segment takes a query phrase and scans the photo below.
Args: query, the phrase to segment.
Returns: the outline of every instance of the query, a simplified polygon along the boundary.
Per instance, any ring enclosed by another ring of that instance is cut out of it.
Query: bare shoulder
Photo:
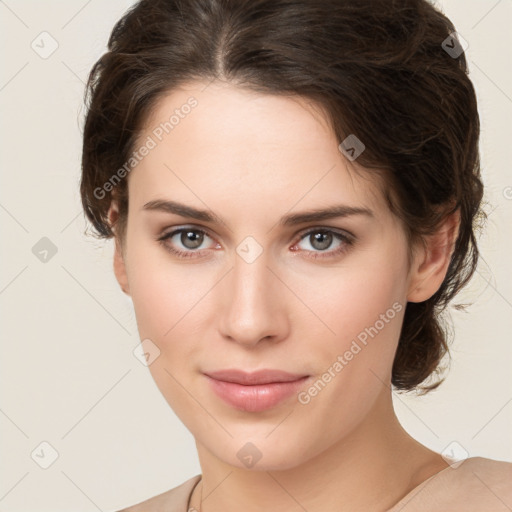
[[[454,489],[452,496],[454,506],[464,504],[464,508],[469,511],[476,510],[487,510],[504,511],[512,509],[512,463],[481,457],[470,457],[452,470],[444,472],[446,488]]]
[[[462,469],[462,473],[472,478],[476,477],[482,479],[483,484],[485,479],[490,483],[498,484],[505,483],[510,490],[512,484],[512,463],[481,457],[473,457],[464,461],[457,470]]]
[[[472,457],[460,462],[454,462],[449,466],[428,478],[412,490],[387,512],[463,512],[510,512],[512,508],[512,463],[481,457]]]
[[[196,475],[178,486],[165,492],[148,499],[144,501],[122,509],[116,512],[186,512],[188,500],[195,486],[201,480],[201,475]]]

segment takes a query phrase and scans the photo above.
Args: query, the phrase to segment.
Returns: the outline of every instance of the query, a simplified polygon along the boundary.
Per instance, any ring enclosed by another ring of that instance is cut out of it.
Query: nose
[[[285,338],[289,332],[289,316],[287,312],[286,299],[284,286],[276,277],[276,270],[268,267],[268,261],[264,253],[250,264],[236,254],[233,268],[224,281],[222,291],[224,297],[219,302],[221,309],[219,313],[220,325],[220,330],[223,337],[249,347],[258,345],[263,340],[276,342]]]

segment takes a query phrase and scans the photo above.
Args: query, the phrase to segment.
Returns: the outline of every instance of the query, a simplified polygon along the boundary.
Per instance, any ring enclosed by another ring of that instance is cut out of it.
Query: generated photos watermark
[[[174,111],[167,121],[162,122],[152,130],[151,135],[148,135],[145,141],[134,151],[123,165],[100,187],[96,187],[93,192],[95,197],[100,200],[106,197],[106,194],[112,191],[133,169],[139,163],[162,141],[164,137],[172,131],[198,104],[197,99],[191,96],[187,101]]]
[[[319,394],[327,385],[330,382],[361,352],[363,348],[367,346],[370,337],[372,340],[396,315],[402,311],[403,307],[401,303],[396,302],[384,313],[379,315],[379,319],[375,321],[373,325],[366,328],[358,334],[356,338],[352,340],[350,347],[342,355],[338,355],[336,360],[307,390],[301,391],[298,395],[298,401],[303,405],[309,404],[313,398]]]

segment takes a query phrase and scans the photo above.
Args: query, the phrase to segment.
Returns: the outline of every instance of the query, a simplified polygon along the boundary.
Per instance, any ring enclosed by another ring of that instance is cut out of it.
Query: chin
[[[291,469],[305,462],[305,455],[303,443],[292,443],[289,438],[286,444],[282,443],[282,438],[277,437],[271,440],[267,438],[267,432],[260,437],[254,436],[247,438],[243,438],[236,436],[223,446],[215,445],[215,448],[211,450],[214,455],[228,464],[237,468],[250,471],[275,471]],[[299,450],[296,446],[300,446]]]

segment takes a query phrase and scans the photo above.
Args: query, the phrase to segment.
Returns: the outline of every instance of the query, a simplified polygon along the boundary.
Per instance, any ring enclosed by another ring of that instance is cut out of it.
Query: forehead
[[[373,209],[386,208],[378,182],[354,162],[350,163],[338,149],[338,142],[325,116],[317,105],[304,97],[264,94],[252,91],[227,83],[191,82],[172,91],[156,102],[139,136],[136,148],[145,144],[151,148],[130,175],[130,196],[134,192],[141,201],[148,199],[148,195],[166,191],[170,194],[182,194],[197,203],[198,197],[214,197],[220,205],[236,197],[243,200],[245,206],[278,203],[285,209],[289,209],[300,200],[302,207],[344,203],[355,205],[363,204]]]

